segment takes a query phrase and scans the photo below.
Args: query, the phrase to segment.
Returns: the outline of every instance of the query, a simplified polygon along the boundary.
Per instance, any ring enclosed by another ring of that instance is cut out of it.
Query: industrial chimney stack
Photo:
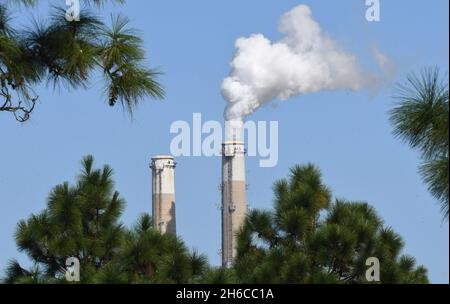
[[[172,156],[157,156],[152,158],[151,168],[152,170],[152,214],[154,227],[163,234],[168,233],[176,235],[175,197],[174,176],[174,170],[176,165]]]
[[[246,185],[245,170],[245,146],[243,141],[227,141],[223,143],[222,152],[222,241],[222,265],[225,267],[230,267],[236,255],[236,247],[237,243],[236,234],[244,223],[247,212]]]

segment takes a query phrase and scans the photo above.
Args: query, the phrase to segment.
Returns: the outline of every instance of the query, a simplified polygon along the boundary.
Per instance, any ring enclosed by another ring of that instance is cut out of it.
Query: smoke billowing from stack
[[[355,56],[347,52],[321,30],[320,25],[313,19],[311,9],[305,5],[299,5],[281,17],[278,29],[283,35],[280,41],[272,42],[261,34],[254,34],[249,37],[240,37],[235,43],[236,53],[231,63],[231,74],[222,82],[222,94],[228,103],[225,110],[225,120],[242,120],[263,105],[275,99],[285,100],[293,96],[328,90],[338,90],[342,89],[357,90],[375,85],[379,81],[378,77],[362,72],[359,67]],[[378,51],[379,55],[374,54],[377,61],[382,56],[388,59]],[[381,68],[387,67],[382,62],[378,62]]]
[[[328,90],[338,90],[342,89],[357,90],[377,85],[378,77],[362,72],[355,57],[347,52],[327,35],[323,33],[318,23],[313,19],[310,8],[305,5],[299,5],[282,16],[278,29],[284,35],[280,41],[272,42],[261,34],[256,34],[238,39],[235,44],[237,51],[231,63],[231,74],[222,82],[222,94],[227,103],[224,113],[226,129],[226,140],[223,146],[222,177],[222,262],[224,266],[230,265],[236,254],[236,233],[243,225],[247,210],[245,178],[244,143],[241,138],[244,119],[262,106],[275,99],[285,100],[293,96]],[[385,68],[387,57],[379,52],[374,56],[381,68]],[[380,62],[380,58],[386,59]]]
[[[174,157],[169,156],[157,156],[152,158],[151,168],[152,170],[152,215],[154,228],[163,234],[168,233],[176,235],[176,225],[175,202],[174,172],[175,166]]]

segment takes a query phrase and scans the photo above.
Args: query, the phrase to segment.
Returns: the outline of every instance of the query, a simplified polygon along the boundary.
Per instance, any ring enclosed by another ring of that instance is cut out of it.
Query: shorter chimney
[[[175,201],[174,170],[176,165],[172,156],[157,156],[152,158],[151,168],[152,170],[152,206],[153,226],[162,234],[168,233],[176,235],[176,224]]]

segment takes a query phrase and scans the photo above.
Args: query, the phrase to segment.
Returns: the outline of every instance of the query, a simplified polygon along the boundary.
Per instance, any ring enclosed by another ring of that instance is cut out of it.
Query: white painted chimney
[[[157,156],[152,158],[151,168],[152,170],[152,214],[154,227],[163,234],[168,233],[176,235],[176,224],[175,201],[174,170],[176,165],[172,156]]]
[[[222,265],[225,267],[230,267],[236,255],[237,240],[236,235],[240,228],[243,226],[247,212],[246,184],[245,171],[245,146],[243,141],[227,141],[223,143],[222,150],[222,224]]]

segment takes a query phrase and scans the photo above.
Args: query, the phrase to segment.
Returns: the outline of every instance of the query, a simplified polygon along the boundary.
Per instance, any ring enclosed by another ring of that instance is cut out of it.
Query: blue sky
[[[150,65],[158,67],[165,73],[161,78],[167,93],[165,101],[147,101],[141,104],[132,121],[119,107],[111,108],[107,106],[100,81],[95,79],[88,90],[54,91],[39,87],[40,102],[30,122],[18,124],[8,115],[0,114],[0,207],[0,268],[4,269],[8,259],[15,257],[27,264],[26,256],[17,252],[13,238],[16,222],[45,207],[47,195],[53,186],[64,181],[73,181],[79,169],[81,157],[88,154],[94,155],[98,165],[109,164],[115,169],[116,187],[128,202],[122,221],[129,226],[143,212],[151,213],[151,177],[149,165],[150,156],[169,153],[169,146],[173,135],[169,133],[170,124],[176,120],[191,121],[193,112],[201,112],[205,120],[222,120],[224,102],[220,94],[221,80],[227,76],[236,38],[259,32],[274,40],[281,38],[276,29],[280,15],[301,3],[309,5],[315,18],[326,32],[348,51],[356,55],[364,68],[374,69],[372,50],[374,45],[387,55],[398,68],[394,81],[402,81],[407,73],[428,65],[438,65],[446,72],[448,68],[448,0],[424,1],[381,1],[381,22],[371,24],[365,20],[365,1],[297,1],[239,0],[217,1],[202,0],[168,1],[130,1],[124,6],[105,6],[99,13],[108,18],[110,13],[122,12],[131,18],[133,27],[141,30]],[[335,197],[366,201],[375,207],[386,223],[403,236],[406,244],[405,252],[416,257],[418,263],[427,266],[432,283],[449,283],[449,226],[442,219],[437,203],[428,193],[417,173],[418,154],[392,137],[387,112],[393,105],[393,85],[387,82],[374,96],[366,92],[326,92],[296,97],[264,107],[250,118],[256,120],[277,120],[279,124],[279,164],[273,168],[259,168],[258,158],[247,158],[248,199],[251,208],[270,208],[272,204],[272,182],[285,176],[292,165],[313,162],[321,168],[324,182],[331,188]],[[189,246],[207,254],[212,263],[218,265],[220,261],[220,213],[216,206],[221,201],[219,191],[221,162],[219,158],[179,157],[176,171],[177,227],[179,234]],[[16,11],[16,23],[26,24],[30,11]],[[45,0],[35,13],[45,17],[49,7]]]

